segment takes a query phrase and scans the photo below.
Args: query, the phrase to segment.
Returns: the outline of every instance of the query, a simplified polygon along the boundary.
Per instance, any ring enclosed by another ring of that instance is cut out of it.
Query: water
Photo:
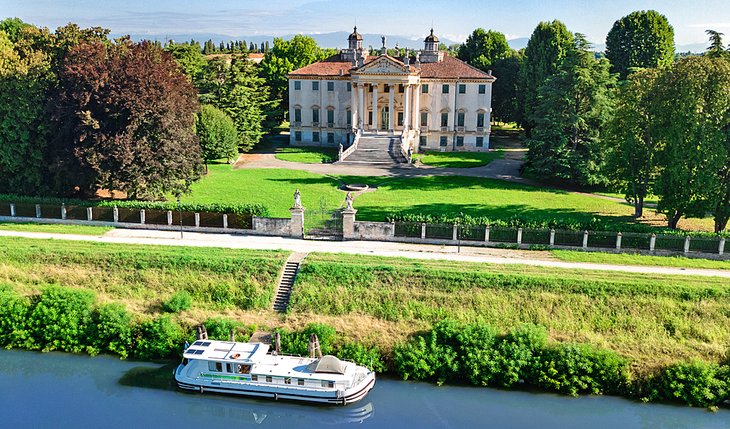
[[[707,428],[730,429],[730,409],[712,413],[701,409],[653,404],[643,404],[613,397],[590,397],[570,398],[562,396],[466,387],[439,387],[429,384],[380,379],[372,392],[361,402],[343,407],[325,407],[176,391],[171,382],[173,366],[117,360],[112,357],[89,357],[66,354],[0,350],[0,428],[193,428],[197,429],[257,427],[272,428],[335,428],[357,426],[379,428],[589,428],[593,429],[606,428]]]

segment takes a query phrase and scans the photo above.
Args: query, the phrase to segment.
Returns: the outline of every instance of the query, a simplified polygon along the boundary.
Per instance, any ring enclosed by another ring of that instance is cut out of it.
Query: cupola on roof
[[[348,37],[348,40],[363,40],[363,39],[362,35],[357,32],[357,28],[355,25],[353,33]]]
[[[434,32],[433,27],[430,31],[430,35],[426,37],[425,42],[439,42],[439,41],[438,37],[434,35]]]

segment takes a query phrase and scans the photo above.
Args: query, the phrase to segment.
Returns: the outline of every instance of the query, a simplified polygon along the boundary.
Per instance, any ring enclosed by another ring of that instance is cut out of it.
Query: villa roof
[[[456,58],[444,54],[443,60],[439,62],[421,64],[421,78],[438,79],[495,79],[494,77]],[[348,61],[342,61],[341,54],[336,54],[324,60],[293,71],[288,75],[296,76],[333,77],[349,76],[350,72],[353,68],[352,63]],[[414,72],[418,70],[414,65],[415,58],[411,58],[410,72]],[[370,57],[365,62],[366,65],[376,60],[381,57]],[[399,64],[404,64],[399,59],[388,56],[391,59]]]

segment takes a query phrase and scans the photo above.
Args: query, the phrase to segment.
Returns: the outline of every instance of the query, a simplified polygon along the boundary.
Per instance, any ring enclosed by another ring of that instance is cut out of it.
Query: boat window
[[[322,387],[331,388],[335,387],[334,386],[334,382],[332,381],[324,381],[323,379],[322,383]]]
[[[251,377],[251,381],[258,381],[258,376],[256,375],[252,375]]]
[[[226,372],[231,373],[233,372],[232,368],[232,364],[228,363],[226,365]]]
[[[221,362],[217,362],[209,361],[208,363],[209,369],[210,371],[221,372],[222,372],[222,364]]]
[[[291,378],[289,377],[285,377],[284,380],[284,384],[291,384]]]
[[[272,377],[270,376],[266,376],[266,382],[272,382]]]
[[[300,386],[304,386],[304,379],[298,379],[297,382],[298,380],[298,385]]]
[[[236,367],[236,372],[240,374],[249,374],[251,370],[251,366],[249,365],[241,364],[237,364]]]

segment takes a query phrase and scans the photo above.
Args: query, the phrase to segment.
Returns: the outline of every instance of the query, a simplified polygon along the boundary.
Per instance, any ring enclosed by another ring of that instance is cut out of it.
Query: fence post
[[[555,238],[555,230],[553,229],[550,230],[550,235],[549,244],[550,246],[554,246]]]
[[[587,230],[585,230],[583,236],[583,241],[582,245],[583,249],[586,249],[588,246],[588,236],[589,234]]]
[[[62,220],[66,220],[67,218],[67,210],[64,203],[62,203],[61,210],[61,218]]]
[[[167,211],[167,222],[168,226],[171,226],[173,221],[173,212],[171,211]]]
[[[422,240],[426,238],[426,225],[427,224],[423,223],[421,225],[421,238]]]
[[[36,204],[35,207],[36,218],[41,218],[41,208],[40,204]]]
[[[114,223],[118,223],[119,221],[119,215],[118,208],[115,204],[113,207],[113,221]]]
[[[656,234],[652,233],[651,238],[650,236],[649,251],[654,253],[656,241]]]
[[[523,230],[520,226],[517,231],[517,244],[520,245],[522,244],[522,234]]]
[[[14,203],[10,203],[10,213],[11,217],[15,217],[16,215],[16,205]]]
[[[458,237],[458,224],[455,223],[452,228],[452,239],[453,241],[457,241]]]
[[[489,242],[490,238],[490,227],[489,225],[485,225],[485,237],[484,241],[487,242]]]
[[[93,216],[92,207],[87,207],[87,219],[88,221],[92,221],[93,220]]]
[[[228,228],[228,215],[224,213],[222,216],[223,216],[223,228],[226,229]]]
[[[197,229],[200,225],[200,213],[194,213],[195,225],[195,226]]]
[[[690,248],[690,243],[691,239],[690,236],[686,236],[685,239],[684,243],[684,247],[683,251],[686,255],[689,252]]]
[[[719,240],[718,253],[720,255],[723,255],[725,246],[726,239],[723,237]]]
[[[144,225],[146,220],[145,215],[145,211],[146,210],[142,209],[140,211],[140,224]]]
[[[620,251],[621,250],[622,238],[622,233],[620,232],[619,231],[616,237],[616,250]]]

